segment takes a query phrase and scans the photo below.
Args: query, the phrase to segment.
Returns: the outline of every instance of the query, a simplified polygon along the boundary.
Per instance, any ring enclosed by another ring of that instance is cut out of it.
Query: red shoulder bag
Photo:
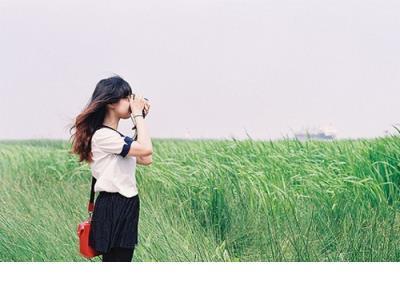
[[[88,205],[88,209],[89,217],[84,221],[79,224],[77,228],[77,232],[79,240],[79,251],[81,255],[87,258],[91,258],[99,255],[102,254],[89,246],[89,236],[91,224],[92,216],[94,208],[94,198],[95,194],[94,190],[94,186],[96,182],[96,180],[92,175],[92,182],[91,186],[90,199]]]

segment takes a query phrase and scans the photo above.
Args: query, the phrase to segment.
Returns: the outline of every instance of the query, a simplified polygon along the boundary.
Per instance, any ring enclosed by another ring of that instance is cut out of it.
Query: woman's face
[[[116,103],[114,103],[114,110],[117,115],[121,118],[127,119],[125,118],[130,118],[130,106],[129,99],[127,96],[126,98],[122,98]]]

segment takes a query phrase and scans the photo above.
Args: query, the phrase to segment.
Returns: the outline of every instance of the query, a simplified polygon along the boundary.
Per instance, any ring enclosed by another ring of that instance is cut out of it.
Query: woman
[[[95,192],[99,192],[95,202],[89,236],[89,245],[102,254],[102,261],[131,261],[135,247],[138,242],[138,226],[140,206],[139,194],[136,185],[135,172],[136,164],[148,165],[152,163],[153,146],[142,113],[147,114],[151,105],[141,96],[137,94],[134,99],[130,85],[119,76],[114,76],[98,82],[88,105],[77,117],[71,129],[76,128],[76,132],[73,134],[72,153],[79,154],[80,162],[85,161],[89,163],[93,177],[96,179]],[[132,118],[135,122],[137,134],[136,140],[124,135],[117,130],[120,119]]]

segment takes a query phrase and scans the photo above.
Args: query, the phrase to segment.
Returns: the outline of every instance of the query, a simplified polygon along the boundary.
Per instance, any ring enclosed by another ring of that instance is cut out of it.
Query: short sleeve
[[[127,155],[130,149],[133,139],[127,136],[122,136],[118,133],[112,130],[104,129],[96,131],[92,138],[92,141],[97,148],[106,153],[111,153],[121,155],[123,158]]]

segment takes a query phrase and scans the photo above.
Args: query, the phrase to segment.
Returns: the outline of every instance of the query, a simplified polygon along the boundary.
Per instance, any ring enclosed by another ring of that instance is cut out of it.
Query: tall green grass
[[[138,166],[136,176],[141,202],[139,229],[139,244],[135,251],[134,261],[400,261],[400,222],[399,213],[400,189],[400,138],[393,136],[378,139],[346,140],[327,142],[312,141],[302,142],[294,140],[271,141],[153,140],[154,152],[152,166]],[[78,254],[76,226],[86,218],[91,179],[90,168],[85,164],[79,164],[76,157],[68,154],[71,145],[64,141],[3,141],[0,146],[0,261],[87,261]],[[90,261],[101,260],[98,256]]]

